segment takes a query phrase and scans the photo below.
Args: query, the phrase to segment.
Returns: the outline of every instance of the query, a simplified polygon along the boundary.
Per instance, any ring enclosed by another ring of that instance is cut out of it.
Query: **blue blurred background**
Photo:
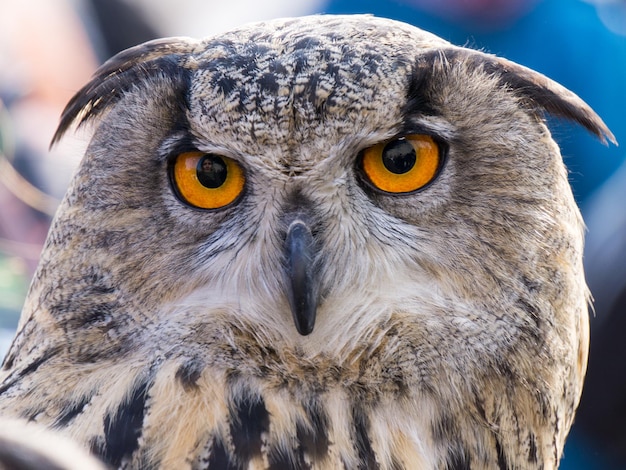
[[[0,358],[6,352],[18,322],[20,310],[51,219],[88,140],[88,134],[78,133],[50,151],[48,145],[63,106],[104,60],[120,50],[156,37],[177,35],[203,37],[249,21],[316,13],[367,13],[402,20],[432,32],[453,43],[495,53],[542,72],[578,94],[600,114],[622,145],[626,144],[626,0],[320,0],[222,1],[190,0],[26,0],[0,4]],[[550,126],[561,147],[575,193],[588,226],[585,268],[595,302],[589,370],[580,410],[566,449],[561,469],[626,469],[626,341],[621,341],[626,329],[626,151],[623,147],[603,146],[582,130],[566,123],[550,120]]]

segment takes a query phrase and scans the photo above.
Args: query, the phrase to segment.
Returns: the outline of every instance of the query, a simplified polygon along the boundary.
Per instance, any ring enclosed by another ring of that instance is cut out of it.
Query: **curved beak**
[[[304,336],[310,334],[313,330],[315,323],[318,300],[318,282],[313,267],[315,256],[314,240],[309,226],[300,219],[296,219],[289,226],[285,241],[286,272],[288,283],[287,294],[293,318],[297,331]]]

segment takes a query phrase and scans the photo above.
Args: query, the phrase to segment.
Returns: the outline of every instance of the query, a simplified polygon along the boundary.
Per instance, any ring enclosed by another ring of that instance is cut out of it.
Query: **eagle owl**
[[[582,267],[583,226],[559,151],[543,120],[544,112],[577,122],[602,139],[615,140],[600,118],[574,94],[536,72],[492,55],[459,47],[406,24],[368,16],[317,16],[252,24],[202,41],[174,37],[147,43],[115,55],[67,105],[55,141],[75,122],[94,124],[94,135],[53,223],[23,311],[18,332],[1,370],[0,409],[3,414],[40,423],[76,440],[113,468],[310,469],[522,469],[557,468],[581,391],[588,350],[587,292]]]

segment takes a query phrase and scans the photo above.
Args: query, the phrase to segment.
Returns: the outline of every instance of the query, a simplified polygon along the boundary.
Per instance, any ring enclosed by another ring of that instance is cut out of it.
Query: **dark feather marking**
[[[19,413],[19,417],[27,421],[36,421],[38,416],[39,416],[43,413],[45,413],[46,409],[45,404],[40,402],[36,405],[27,407]]]
[[[52,427],[58,428],[62,428],[66,426],[77,416],[81,414],[89,403],[91,397],[84,397],[76,403],[68,403],[63,409],[61,413],[54,422]]]
[[[450,449],[448,453],[447,470],[471,470],[471,462],[470,455],[467,449],[459,445],[457,445]]]
[[[529,432],[529,450],[528,461],[531,463],[537,463],[538,461],[538,452],[535,435],[531,432],[530,434]]]
[[[298,461],[294,461],[295,455],[278,447],[274,447],[270,450],[268,458],[269,464],[268,470],[305,470],[310,468],[301,457]]]
[[[72,273],[72,282],[83,287],[79,292],[61,296],[49,305],[50,314],[59,320],[60,325],[66,332],[94,326],[106,328],[115,328],[115,323],[111,318],[112,313],[119,309],[118,290],[116,286],[112,285],[110,277],[100,272],[96,272],[93,268]],[[68,315],[68,312],[80,312],[80,315]]]
[[[31,373],[36,371],[40,366],[57,354],[60,350],[60,348],[56,347],[44,351],[41,356],[29,363],[26,367],[11,374],[0,387],[0,395],[15,385],[20,383],[21,379]]]
[[[502,377],[506,379],[506,384],[508,388],[514,387],[515,384],[519,382],[519,375],[508,361],[505,358],[499,357],[494,360],[494,367]]]
[[[464,63],[475,69],[482,69],[487,73],[493,75],[505,84],[530,101],[536,108],[538,114],[543,110],[555,116],[575,122],[581,125],[604,142],[609,141],[617,143],[614,136],[602,120],[586,103],[573,93],[540,73],[505,59],[476,51],[458,48],[451,48],[428,51],[417,58],[416,70],[409,89],[409,97],[419,102],[419,97],[415,97],[414,89],[420,92],[424,87],[422,75],[429,72],[432,74],[433,64],[438,62],[444,64]]]
[[[95,436],[89,440],[89,449],[92,454],[96,455],[100,455],[100,450],[103,446],[103,440],[102,436]]]
[[[176,372],[175,376],[177,380],[179,380],[185,390],[188,391],[197,388],[197,382],[201,375],[204,365],[202,362],[197,359],[192,359],[181,365]]]
[[[239,461],[246,465],[253,457],[261,455],[262,449],[262,434],[268,431],[269,427],[269,415],[265,407],[263,398],[248,391],[244,391],[235,395],[230,412],[230,431],[234,447],[235,453]]]
[[[312,461],[319,461],[324,459],[328,455],[329,441],[327,431],[328,428],[327,417],[324,410],[317,401],[311,401],[303,407],[309,420],[309,427],[299,422],[296,425],[297,438],[300,444],[302,453],[306,453],[310,457]]]
[[[455,422],[449,414],[444,411],[442,414],[440,419],[433,423],[432,428],[432,435],[434,440],[440,443],[444,443],[451,442],[458,434],[458,429]]]
[[[543,332],[541,318],[539,314],[539,310],[537,307],[527,300],[520,297],[515,304],[528,314],[528,318],[532,320],[536,328],[533,329],[529,328],[525,329],[526,333],[532,336],[533,340],[538,344],[543,342],[541,336],[542,330]]]
[[[211,453],[206,470],[243,470],[244,466],[232,460],[229,454],[226,450],[222,442],[214,439]]]
[[[507,463],[507,459],[501,444],[498,438],[496,436],[495,440],[495,444],[497,455],[498,468],[501,470],[509,470],[509,467]]]
[[[405,470],[405,467],[393,456],[390,458],[392,459],[391,464],[391,470]]]
[[[47,361],[52,357],[58,352],[58,348],[54,348],[46,351],[37,359],[33,361],[19,373],[19,377],[23,377],[37,370],[41,365]]]
[[[410,116],[420,115],[435,115],[436,111],[429,99],[433,76],[432,71],[432,63],[426,64],[432,58],[428,56],[419,56],[409,79],[406,95],[406,103],[403,108],[402,113],[405,118],[405,123]]]
[[[148,382],[143,382],[136,387],[133,391],[127,402],[122,403],[114,412],[106,415],[104,419],[104,428],[105,432],[103,445],[98,446],[96,453],[107,463],[115,467],[119,467],[122,462],[130,458],[134,451],[138,449],[139,445],[139,439],[141,435],[144,416],[148,394]]]
[[[467,470],[471,468],[471,460],[469,451],[463,445],[458,436],[460,435],[456,421],[447,413],[444,412],[441,416],[442,417],[432,424],[432,435],[435,442],[446,445],[449,448],[448,453],[446,470]]]
[[[354,430],[354,439],[359,461],[358,468],[363,470],[378,469],[379,465],[376,461],[375,453],[372,447],[368,434],[370,424],[368,417],[360,407],[355,405],[352,411],[352,415]]]
[[[58,141],[75,120],[81,125],[98,115],[120,99],[126,92],[141,83],[157,77],[169,80],[175,84],[187,84],[189,80],[189,71],[182,66],[183,56],[194,52],[197,43],[173,38],[151,41],[121,52],[110,59],[99,68],[90,82],[83,87],[70,101],[63,112],[59,126],[53,137],[51,145]]]
[[[13,339],[11,346],[4,359],[2,363],[2,369],[7,371],[12,368],[15,360],[19,355],[19,351],[20,349],[18,345],[22,343],[24,338],[28,337],[31,331],[37,328],[37,323],[33,316],[30,316],[26,321],[20,330],[18,331]]]

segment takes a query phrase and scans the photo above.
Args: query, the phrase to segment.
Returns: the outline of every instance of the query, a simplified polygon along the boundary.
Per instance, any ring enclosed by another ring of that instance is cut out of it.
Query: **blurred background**
[[[601,115],[623,147],[604,146],[580,129],[563,122],[550,121],[551,130],[562,149],[576,198],[582,209],[588,228],[585,263],[588,280],[595,302],[589,370],[579,414],[567,445],[561,469],[626,469],[626,342],[621,339],[626,333],[626,135],[626,0],[301,0],[297,2],[290,0],[65,0],[0,0],[0,359],[8,349],[19,318],[19,314],[52,217],[86,145],[88,134],[80,131],[49,151],[49,143],[64,105],[104,60],[122,49],[161,36],[208,36],[250,21],[317,13],[370,13],[411,23],[455,43],[501,55],[544,73],[578,94]]]

